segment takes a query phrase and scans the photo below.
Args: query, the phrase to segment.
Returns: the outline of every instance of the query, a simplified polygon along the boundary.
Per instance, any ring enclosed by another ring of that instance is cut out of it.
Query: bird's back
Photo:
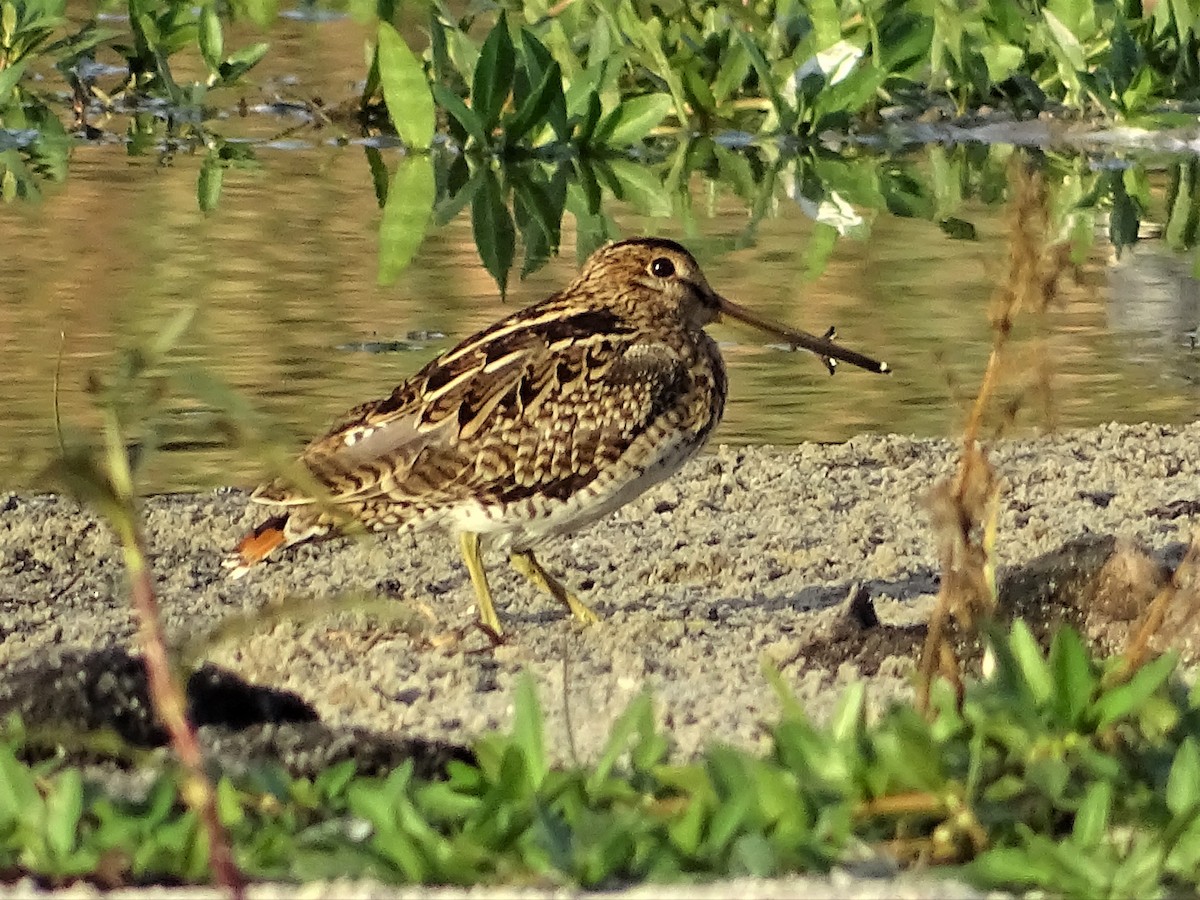
[[[656,328],[603,307],[576,309],[558,296],[510,316],[438,357],[385,398],[358,406],[303,451],[300,461],[313,484],[275,481],[256,490],[254,500],[291,507],[294,513],[321,505],[375,530],[442,524],[459,530],[503,533],[514,546],[530,545],[543,535],[571,530],[610,511],[676,470],[705,440],[724,410],[726,375],[715,345],[702,331],[668,327]]]

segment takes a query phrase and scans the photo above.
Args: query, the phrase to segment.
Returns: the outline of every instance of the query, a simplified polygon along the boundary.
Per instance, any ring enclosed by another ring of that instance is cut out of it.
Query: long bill
[[[811,351],[820,357],[832,373],[836,360],[876,373],[890,373],[891,369],[888,364],[834,343],[831,339],[834,334],[833,329],[824,337],[777,323],[760,316],[744,307],[718,295],[719,308],[722,314],[773,335],[790,344],[793,348],[798,347]]]

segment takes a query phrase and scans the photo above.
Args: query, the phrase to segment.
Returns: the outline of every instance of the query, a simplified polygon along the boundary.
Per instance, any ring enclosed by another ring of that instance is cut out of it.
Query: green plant
[[[128,9],[132,43],[114,43],[113,47],[125,58],[129,71],[128,88],[134,91],[164,97],[173,105],[182,108],[197,108],[202,104],[208,90],[234,83],[261,60],[269,49],[267,43],[259,43],[225,56],[223,23],[215,0],[210,0],[199,7],[181,0],[129,0]],[[196,46],[210,71],[207,80],[180,86],[171,70],[170,58],[188,46]],[[257,15],[266,18],[266,9],[254,4]]]
[[[364,778],[343,762],[310,779],[290,777],[269,763],[216,782],[215,804],[245,872],[256,878],[292,880],[353,875],[393,882],[512,883],[535,878],[563,884],[599,887],[635,882],[821,871],[872,848],[948,869],[982,885],[1040,889],[1064,896],[1155,896],[1200,888],[1200,752],[1194,735],[1200,722],[1200,693],[1179,683],[1173,656],[1159,657],[1124,679],[1112,677],[1125,660],[1096,660],[1070,628],[1061,629],[1044,651],[1021,622],[987,636],[995,664],[986,679],[966,683],[961,702],[945,682],[933,692],[931,719],[902,703],[870,718],[862,685],[849,689],[826,727],[806,719],[778,673],[769,671],[784,710],[763,756],[714,745],[695,760],[674,760],[648,694],[641,694],[614,724],[607,745],[589,766],[552,765],[534,684],[528,677],[518,685],[512,731],[481,738],[473,762],[452,762],[442,779],[425,780],[407,763],[382,778]],[[19,722],[9,722],[0,747],[0,862],[7,870],[55,878],[102,878],[110,885],[167,879],[204,880],[208,870],[196,818],[182,802],[186,775],[167,767],[139,801],[91,788],[59,758],[30,767],[18,760],[31,746]]]
[[[214,790],[205,771],[202,750],[187,711],[187,703],[178,673],[173,669],[158,608],[153,577],[138,516],[133,464],[127,438],[130,426],[146,424],[143,415],[158,390],[163,359],[191,320],[191,309],[170,323],[152,342],[124,354],[111,381],[95,384],[104,423],[100,447],[86,442],[63,445],[63,456],[49,472],[82,501],[92,504],[107,519],[121,549],[133,608],[137,620],[150,697],[158,718],[166,730],[183,770],[178,791],[205,836],[203,851],[216,881],[237,898],[243,894],[244,880],[234,860],[224,826],[218,814]],[[48,798],[25,844],[25,850],[40,853],[57,869],[47,875],[79,875],[99,864],[100,856],[78,851],[71,834],[77,828],[82,810],[82,792],[77,773],[67,773]],[[30,798],[14,796],[10,800],[20,823],[28,823],[21,802]]]

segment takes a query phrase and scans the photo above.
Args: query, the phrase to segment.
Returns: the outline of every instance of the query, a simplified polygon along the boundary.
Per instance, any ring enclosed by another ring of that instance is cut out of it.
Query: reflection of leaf
[[[492,170],[482,170],[482,181],[472,201],[472,223],[474,238],[485,267],[495,280],[503,300],[506,294],[508,277],[515,254],[515,231],[513,221],[505,201],[499,180]]]
[[[938,221],[939,228],[951,238],[957,240],[974,241],[978,239],[975,226],[970,222],[954,217],[947,217]]]
[[[839,232],[833,226],[817,223],[813,229],[805,254],[805,278],[810,281],[815,280],[823,274],[827,266],[837,242]]]
[[[19,199],[29,201],[41,200],[41,193],[36,179],[26,166],[16,150],[0,151],[0,197],[7,203]]]
[[[888,211],[897,216],[930,220],[933,214],[933,204],[927,187],[904,171],[884,171],[880,184]]]
[[[1109,237],[1119,256],[1123,248],[1136,242],[1139,225],[1139,213],[1137,205],[1127,192],[1121,178],[1112,178],[1111,182],[1113,194],[1112,199],[1113,204],[1109,226]]]
[[[239,15],[248,17],[261,28],[267,28],[275,21],[277,13],[277,0],[231,0],[230,5]]]
[[[659,176],[647,166],[624,159],[617,158],[609,161],[610,169],[618,184],[620,199],[629,203],[642,215],[659,218],[669,217],[672,213],[672,201]]]
[[[426,149],[431,145],[435,127],[435,114],[433,100],[421,61],[411,51],[392,25],[381,20],[378,30],[379,74],[385,101],[393,123],[401,139],[410,147]]]
[[[593,166],[587,159],[580,158],[575,160],[576,184],[581,190],[586,202],[586,210],[588,214],[596,214],[600,212],[602,196],[599,184],[596,178]]]
[[[566,166],[560,165],[550,181],[546,182],[539,169],[514,171],[510,177],[514,198],[514,211],[516,222],[521,231],[525,252],[521,273],[523,277],[538,269],[553,255],[557,253],[560,241],[561,225],[566,196]]]
[[[206,213],[211,213],[217,208],[221,194],[224,168],[217,153],[212,151],[206,158],[202,164],[198,180],[197,191],[199,209]]]
[[[446,195],[436,203],[434,210],[434,223],[439,227],[453,220],[473,198],[482,181],[482,174],[478,172],[472,173],[468,164],[463,156],[456,156],[445,174],[445,185],[438,190]]]
[[[758,193],[755,175],[746,156],[719,145],[713,148],[718,164],[718,176],[721,183],[730,187],[738,197],[749,203]]]
[[[611,219],[591,205],[591,198],[580,182],[576,181],[568,185],[566,197],[566,206],[576,219],[576,247],[578,262],[582,263],[592,252],[607,241],[617,237],[619,233]],[[594,180],[590,183],[595,186]]]
[[[1169,210],[1164,235],[1169,246],[1177,250],[1189,249],[1196,244],[1198,226],[1200,222],[1200,192],[1197,185],[1200,166],[1194,157],[1173,164],[1172,177],[1167,197]]]
[[[387,169],[380,152],[377,147],[363,146],[371,176],[374,191],[378,207],[382,209],[386,203],[389,186]]]
[[[435,192],[433,165],[431,158],[410,156],[401,159],[388,192],[381,219],[379,236],[379,283],[390,284],[407,267],[423,240],[434,202]]]
[[[866,222],[861,214],[836,191],[831,191],[825,195],[815,199],[802,194],[795,197],[796,201],[804,213],[816,222],[834,229],[837,234],[862,238],[866,236],[868,230]]]

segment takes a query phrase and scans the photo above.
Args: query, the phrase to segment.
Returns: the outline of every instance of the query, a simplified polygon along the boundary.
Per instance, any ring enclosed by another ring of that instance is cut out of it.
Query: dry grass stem
[[[172,747],[186,772],[182,791],[184,802],[194,810],[208,838],[209,860],[215,882],[235,898],[244,898],[246,882],[234,859],[229,838],[217,812],[214,788],[205,771],[203,755],[195,729],[188,716],[185,690],[171,664],[143,538],[138,526],[134,504],[133,481],[123,436],[115,415],[110,410],[106,432],[106,458],[111,490],[110,521],[117,534],[130,584],[131,597],[137,618],[149,695],[156,714],[167,731]]]
[[[1160,631],[1172,607],[1181,604],[1185,605],[1182,621],[1174,622],[1172,630],[1175,634],[1183,633],[1187,624],[1200,612],[1200,595],[1197,591],[1197,586],[1200,581],[1200,531],[1196,531],[1193,536],[1188,549],[1167,584],[1163,586],[1148,605],[1137,628],[1133,633],[1124,651],[1120,665],[1113,671],[1109,680],[1111,684],[1117,684],[1127,680],[1147,662],[1151,654],[1151,641]]]
[[[928,501],[941,564],[941,584],[920,660],[917,693],[917,707],[928,713],[932,680],[938,673],[950,681],[962,697],[962,681],[959,663],[948,638],[953,624],[968,631],[993,613],[997,600],[995,554],[1001,482],[981,443],[983,423],[1009,367],[1007,350],[1015,319],[1024,310],[1041,316],[1057,297],[1059,280],[1069,261],[1064,244],[1049,244],[1050,227],[1048,193],[1042,175],[1019,163],[1013,166],[1013,197],[1008,210],[1009,253],[1006,276],[993,295],[989,309],[993,339],[988,361],[964,427],[960,460],[954,476],[934,487]],[[1042,390],[1049,395],[1049,368],[1039,367]],[[1017,410],[1011,407],[1005,415],[1011,419]]]

